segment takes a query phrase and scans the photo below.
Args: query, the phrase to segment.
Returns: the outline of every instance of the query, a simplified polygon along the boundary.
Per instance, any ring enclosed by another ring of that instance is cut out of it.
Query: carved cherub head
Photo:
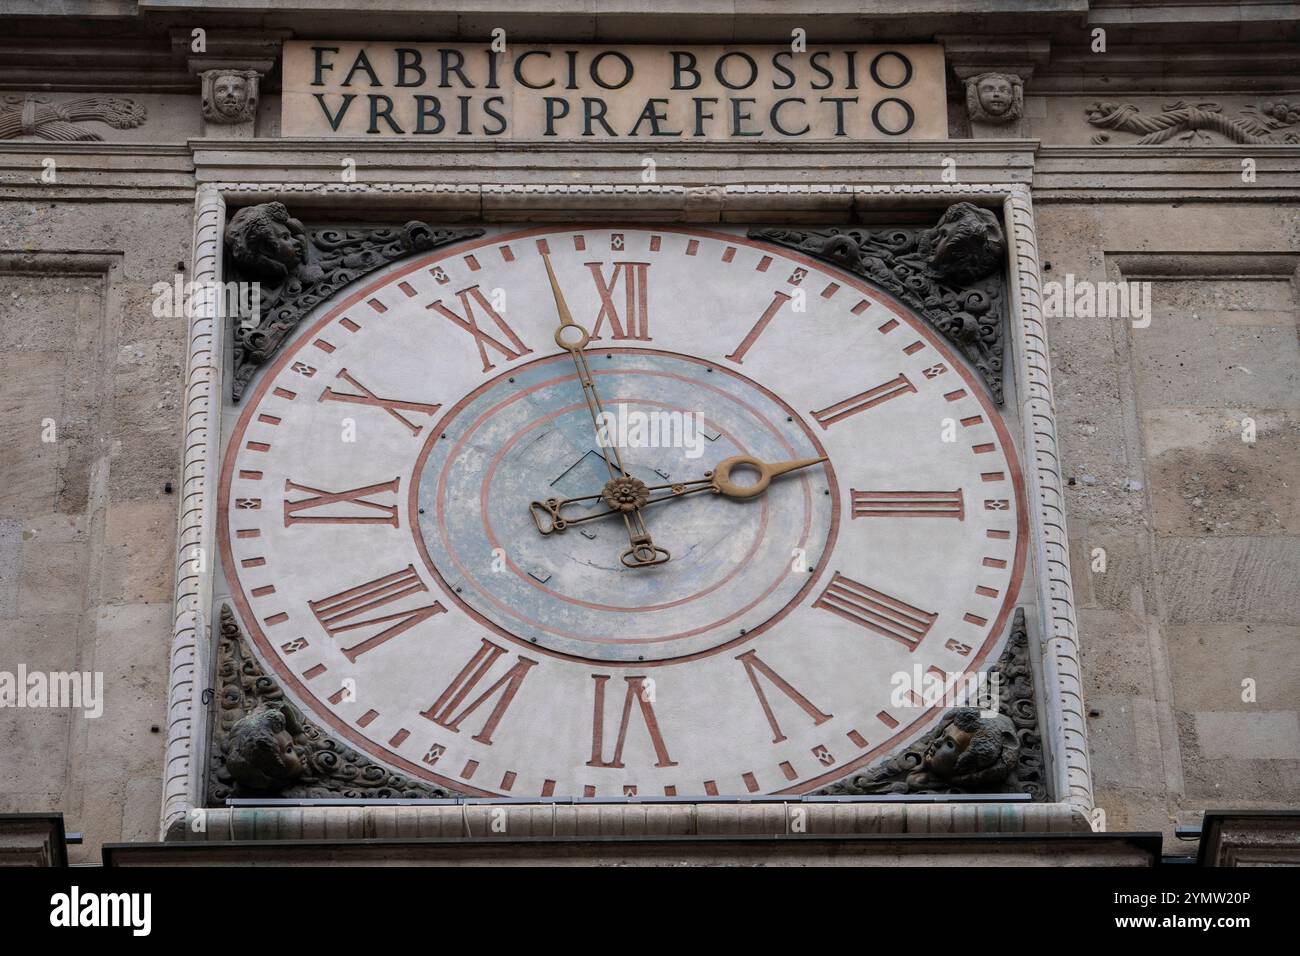
[[[966,79],[966,87],[968,116],[974,121],[990,123],[1004,123],[1019,119],[1023,114],[1023,80],[1016,74],[986,72]]]
[[[306,261],[306,232],[301,222],[290,216],[285,206],[278,201],[242,208],[233,215],[225,230],[226,245],[232,259],[246,275],[281,282],[298,271]]]
[[[231,124],[246,122],[253,118],[257,107],[259,74],[252,70],[210,70],[203,73],[202,105],[205,118],[211,122]]]
[[[1005,779],[1019,762],[1019,743],[1014,724],[1004,715],[985,717],[976,708],[957,708],[946,715],[923,756],[922,768],[937,779],[954,786],[973,788],[997,783]]]
[[[302,731],[299,716],[288,703],[262,704],[233,724],[226,745],[226,767],[234,781],[243,788],[255,791],[278,792],[303,775],[305,766],[294,740]]]
[[[966,202],[959,202],[948,208],[934,228],[925,231],[918,237],[917,250],[937,276],[953,285],[964,286],[985,277],[997,267],[1005,254],[1006,244],[1001,226],[993,213]]]

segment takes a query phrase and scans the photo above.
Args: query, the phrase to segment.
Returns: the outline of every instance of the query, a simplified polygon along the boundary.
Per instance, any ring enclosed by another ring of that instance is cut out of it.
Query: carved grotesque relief
[[[1002,402],[1003,320],[1007,309],[1002,265],[1008,244],[996,214],[963,201],[948,208],[933,228],[868,230],[859,228],[814,230],[750,229],[751,237],[785,245],[833,263],[872,282],[919,311],[929,323],[960,348],[983,377],[996,401]]]
[[[279,286],[292,279],[303,284],[317,282],[324,276],[321,267],[307,264],[307,235],[302,223],[289,215],[287,208],[278,201],[241,209],[232,217],[226,229],[225,238],[233,263],[244,276]]]
[[[383,265],[413,253],[480,236],[484,229],[438,229],[416,220],[399,227],[386,227],[308,230],[281,202],[269,202],[241,209],[232,216],[225,231],[229,280],[260,283],[257,315],[240,316],[234,332],[234,372],[231,385],[232,396],[237,402],[255,372],[276,350],[305,314],[345,285]]]
[[[948,282],[965,285],[985,277],[1001,263],[1006,251],[1006,241],[1000,224],[993,213],[965,201],[949,207],[934,228],[921,232],[917,242],[917,250],[935,275]]]
[[[246,790],[278,792],[302,776],[305,763],[295,747],[294,739],[302,733],[301,718],[293,707],[286,702],[260,705],[233,724],[224,747],[226,768],[239,787]]]
[[[1300,144],[1300,105],[1281,101],[1264,103],[1261,108],[1245,107],[1234,116],[1226,114],[1219,103],[1207,102],[1192,105],[1181,101],[1165,104],[1161,112],[1145,114],[1133,103],[1094,102],[1085,110],[1088,124],[1103,130],[1135,134],[1139,137],[1131,145],[1155,145],[1169,143],[1180,145],[1210,145],[1224,141],[1242,144]],[[1098,132],[1090,140],[1095,145],[1111,144],[1111,132]]]
[[[1017,610],[1006,649],[989,673],[997,677],[996,711],[983,711],[970,706],[948,709],[936,727],[895,755],[818,792],[826,794],[985,793],[1027,793],[1040,802],[1049,798],[1042,776],[1043,763],[1041,739],[1038,728],[1027,633],[1023,610]]]
[[[102,140],[100,133],[75,125],[82,122],[97,121],[116,129],[131,129],[144,123],[147,114],[144,106],[126,97],[93,95],[54,103],[49,97],[30,93],[0,96],[0,140],[33,137],[43,140],[68,142]]]
[[[1008,123],[1020,119],[1023,114],[1023,79],[1015,74],[987,72],[966,79],[966,101],[969,118],[973,121],[996,124]]]
[[[448,797],[448,791],[412,780],[376,764],[323,732],[285,699],[282,688],[256,661],[230,608],[223,606],[220,617],[220,637],[217,656],[217,694],[208,783],[209,801],[216,806],[230,796],[249,795],[292,797],[343,797],[365,799]]]
[[[228,125],[249,122],[254,119],[258,102],[259,84],[259,74],[253,70],[209,70],[202,73],[202,107],[204,119],[209,122]]]
[[[1003,783],[1018,765],[1020,748],[1014,724],[1002,714],[985,717],[975,708],[958,708],[946,714],[936,734],[925,751],[916,783],[923,786],[941,784],[974,790]]]

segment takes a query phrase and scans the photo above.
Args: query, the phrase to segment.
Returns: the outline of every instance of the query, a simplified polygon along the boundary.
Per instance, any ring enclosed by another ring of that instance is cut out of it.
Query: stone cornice
[[[556,214],[625,215],[628,197],[637,196],[642,208],[697,221],[780,217],[785,210],[795,217],[851,222],[868,213],[871,190],[894,183],[941,187],[942,158],[956,159],[960,186],[1012,181],[1031,185],[1038,202],[1273,202],[1292,199],[1300,190],[1300,146],[1042,146],[1035,141],[967,140],[942,143],[891,144],[866,154],[829,143],[763,153],[763,164],[748,161],[755,149],[723,146],[659,150],[659,184],[641,184],[640,150],[617,147],[596,154],[573,145],[540,148],[460,147],[419,144],[378,145],[356,140],[194,140],[184,147],[137,144],[12,142],[0,144],[0,197],[38,201],[193,202],[195,186],[204,182],[239,182],[252,203],[255,182],[280,183],[286,166],[296,169],[302,203],[319,206],[350,190],[339,178],[341,157],[354,158],[362,190],[377,209],[408,206],[422,215],[479,216],[497,222],[519,210],[518,196],[545,189]],[[42,160],[50,156],[59,164],[58,184],[41,183]],[[1255,160],[1256,181],[1241,182],[1242,161]]]
[[[798,797],[737,802],[614,803],[578,800],[530,803],[466,799],[417,804],[331,806],[313,805],[241,806],[192,810],[167,830],[166,839],[190,842],[328,838],[339,834],[372,839],[417,839],[492,835],[494,813],[505,812],[508,838],[605,836],[665,837],[758,835],[777,837],[789,835],[797,824],[806,835],[938,833],[1088,833],[1091,828],[1086,812],[1068,803],[947,802],[898,802],[877,798],[804,799]]]

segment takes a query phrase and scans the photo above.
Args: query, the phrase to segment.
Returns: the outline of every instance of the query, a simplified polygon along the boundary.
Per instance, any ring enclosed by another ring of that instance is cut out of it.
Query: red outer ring
[[[375,289],[433,263],[486,246],[543,234],[578,232],[588,229],[655,230],[705,238],[771,252],[820,272],[831,270],[845,284],[891,311],[946,358],[987,413],[1011,470],[1014,495],[1017,503],[1016,545],[1012,573],[1006,596],[982,646],[962,676],[972,673],[991,653],[1019,594],[1025,568],[1028,523],[1023,478],[1015,446],[999,413],[963,361],[954,361],[953,353],[933,330],[884,292],[835,267],[790,249],[769,245],[744,237],[683,226],[601,223],[577,223],[558,227],[552,224],[484,238],[422,257],[361,287],[327,312],[264,372],[233,430],[223,458],[218,494],[216,526],[219,550],[232,586],[232,599],[262,660],[298,699],[320,702],[287,667],[266,638],[250,606],[241,581],[234,572],[229,527],[230,483],[243,434],[270,385],[295,355],[313,339],[318,332],[353,305],[371,295]],[[463,793],[481,796],[502,795],[433,773],[355,731],[326,708],[309,708],[313,715],[359,749],[381,759],[411,775]],[[903,743],[946,708],[936,705],[859,757],[821,775],[780,790],[776,794],[805,793],[842,778]]]

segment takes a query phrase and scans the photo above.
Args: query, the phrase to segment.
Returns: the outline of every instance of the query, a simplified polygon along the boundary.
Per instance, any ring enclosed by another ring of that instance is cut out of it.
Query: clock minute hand
[[[604,413],[584,351],[591,337],[584,327],[575,322],[564,298],[547,253],[543,252],[542,257],[554,298],[560,325],[553,334],[556,344],[570,353],[573,359],[601,452],[612,482],[619,479],[631,480],[622,462],[617,446],[611,445],[608,452],[600,441],[600,419]],[[611,512],[622,514],[631,545],[619,555],[621,563],[628,568],[651,566],[667,562],[671,556],[669,551],[654,544],[638,504],[630,508]],[[553,521],[558,521],[558,507],[552,514]],[[553,523],[552,530],[563,530],[563,526],[557,527]],[[537,524],[537,512],[533,509],[534,520]]]

